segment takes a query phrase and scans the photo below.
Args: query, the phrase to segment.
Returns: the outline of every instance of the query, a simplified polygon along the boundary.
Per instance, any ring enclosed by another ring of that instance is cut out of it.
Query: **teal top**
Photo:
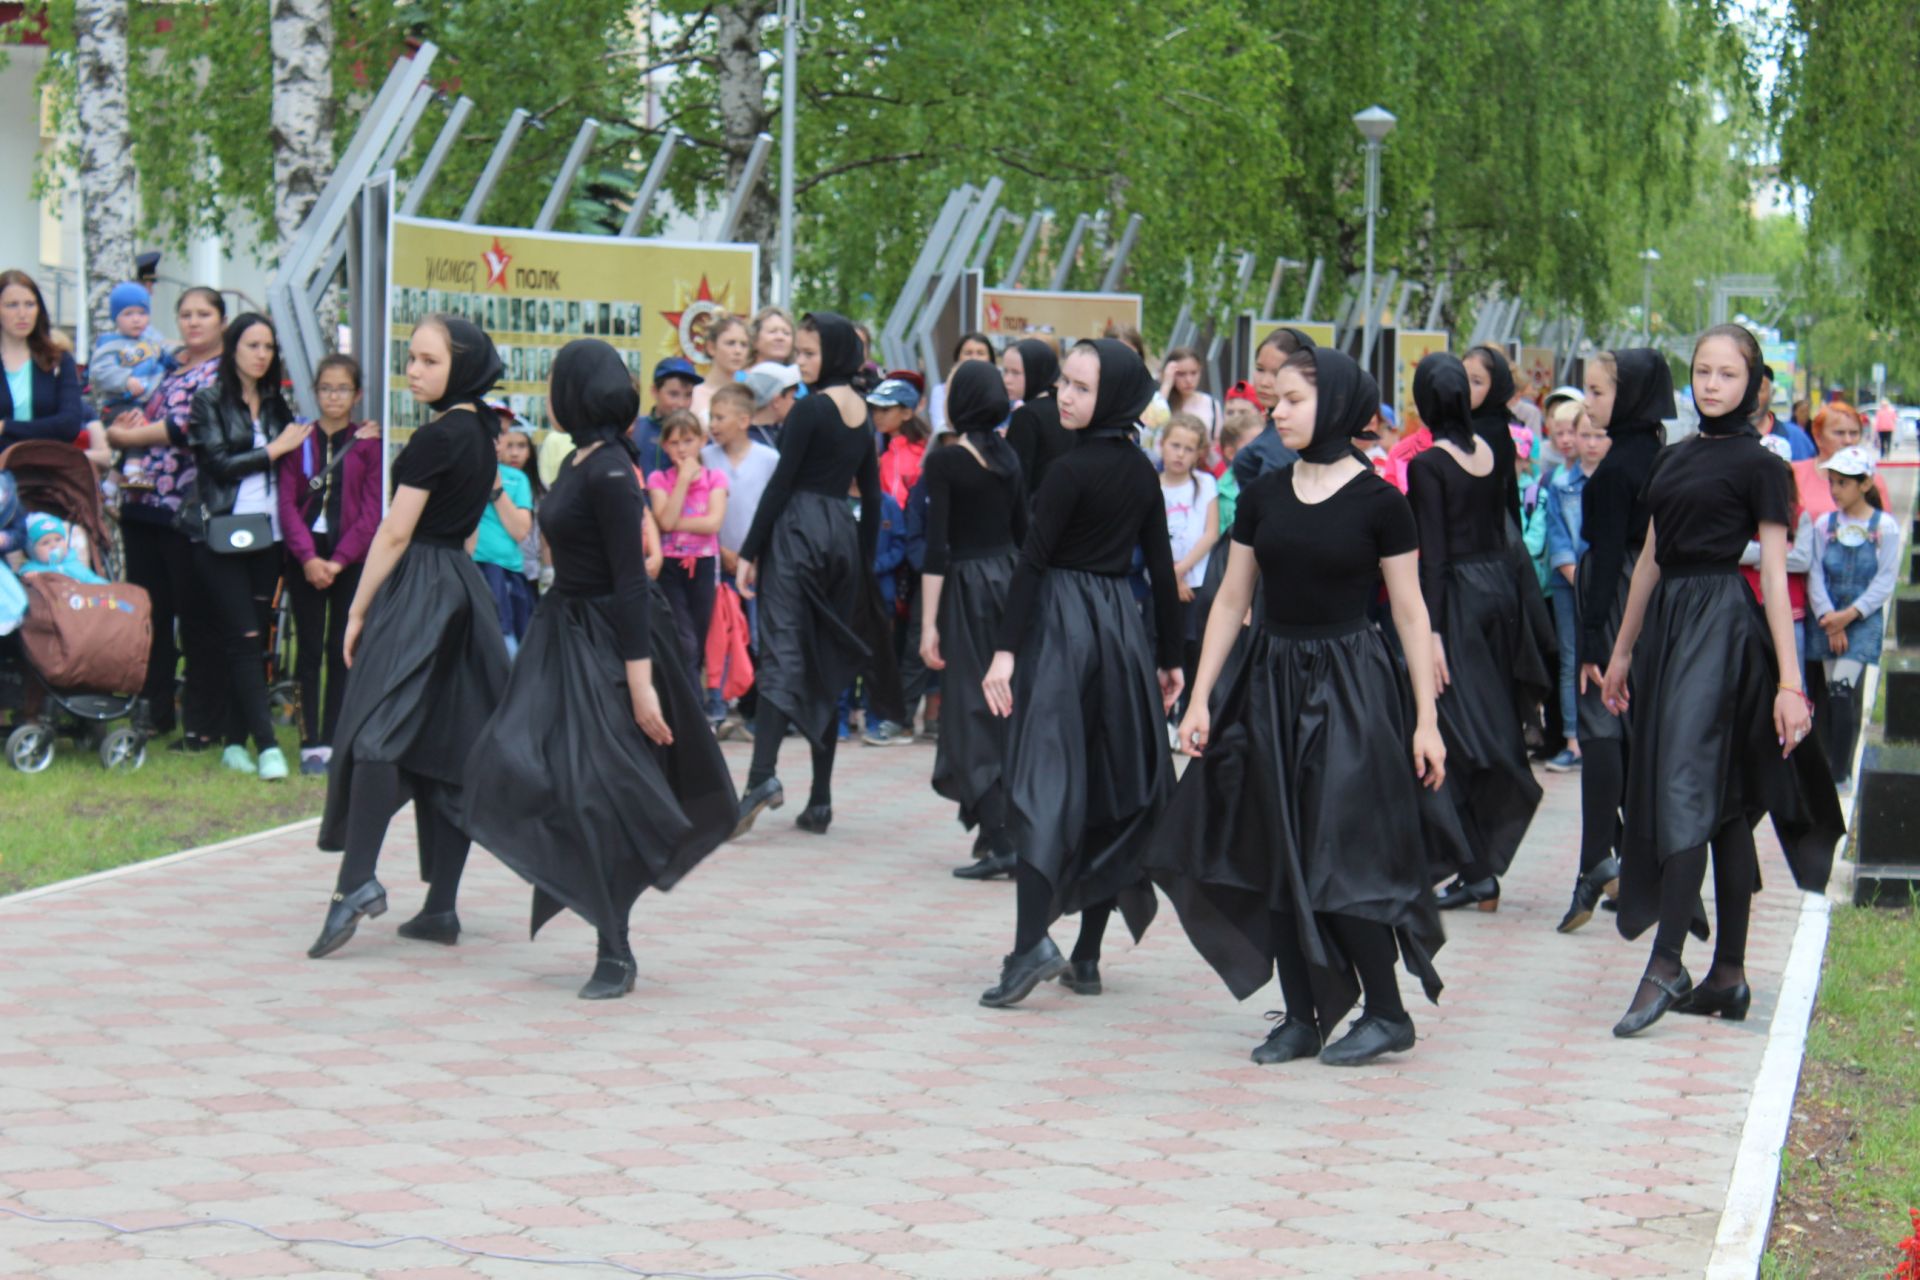
[[[34,362],[29,358],[16,370],[7,370],[6,375],[13,406],[12,420],[22,422],[31,421],[33,417],[33,402],[32,385]]]
[[[483,513],[478,528],[473,557],[477,562],[496,565],[519,574],[525,572],[521,545],[506,530],[493,505],[489,503]],[[531,486],[526,474],[517,468],[503,466],[498,469],[499,484],[516,507],[527,511],[533,507]]]

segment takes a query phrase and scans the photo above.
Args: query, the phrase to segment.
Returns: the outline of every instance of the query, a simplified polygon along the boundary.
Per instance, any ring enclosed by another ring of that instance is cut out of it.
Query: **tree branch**
[[[929,158],[934,152],[923,149],[913,151],[876,156],[847,162],[819,172],[796,184],[796,193],[803,193],[829,179],[865,168],[902,163]]]

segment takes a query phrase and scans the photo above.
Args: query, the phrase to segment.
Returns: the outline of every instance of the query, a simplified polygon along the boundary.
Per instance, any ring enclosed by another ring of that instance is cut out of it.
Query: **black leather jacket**
[[[181,509],[180,526],[192,541],[204,541],[209,518],[231,513],[244,478],[267,472],[270,482],[276,465],[265,447],[254,447],[254,425],[244,404],[222,402],[217,384],[200,389],[192,401],[187,434],[197,465],[196,491],[188,496]],[[260,427],[269,442],[293,420],[284,398],[278,396],[262,400]]]

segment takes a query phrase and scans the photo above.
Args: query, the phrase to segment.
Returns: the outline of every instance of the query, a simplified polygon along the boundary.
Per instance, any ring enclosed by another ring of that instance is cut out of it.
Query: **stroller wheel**
[[[146,746],[142,735],[130,728],[122,727],[114,730],[105,736],[98,749],[99,757],[103,766],[110,771],[117,770],[133,771],[142,767],[146,757]]]
[[[44,771],[52,763],[55,752],[55,736],[50,726],[34,723],[27,723],[15,728],[7,739],[7,755],[10,762],[19,772],[31,774]]]

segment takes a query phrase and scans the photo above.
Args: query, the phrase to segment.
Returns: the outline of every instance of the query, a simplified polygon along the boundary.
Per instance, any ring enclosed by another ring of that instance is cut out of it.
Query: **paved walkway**
[[[528,892],[498,864],[476,855],[461,909],[468,933],[456,950],[404,943],[391,928],[412,911],[410,822],[384,864],[396,909],[323,963],[305,960],[333,873],[306,830],[0,908],[0,1206],[138,1224],[231,1216],[287,1233],[358,1241],[421,1233],[504,1254],[610,1257],[642,1270],[822,1277],[1125,1278],[1442,1275],[1488,1280],[1700,1275],[1709,1255],[1799,900],[1773,847],[1752,927],[1753,1017],[1744,1026],[1672,1016],[1641,1041],[1609,1037],[1645,958],[1601,918],[1571,939],[1554,934],[1574,859],[1578,781],[1556,777],[1497,914],[1456,917],[1439,965],[1449,985],[1439,1009],[1410,1000],[1422,1040],[1416,1052],[1369,1069],[1250,1065],[1267,999],[1237,1006],[1190,949],[1169,910],[1142,947],[1111,946],[1099,999],[1044,989],[1014,1011],[977,1007],[1012,933],[1011,889],[949,879],[968,842],[925,786],[930,748],[844,749],[840,818],[828,840],[795,832],[791,804],[668,896],[643,899],[634,924],[643,980],[630,999],[596,1006],[573,999],[591,961],[592,936],[569,916],[527,943]],[[218,1227],[130,1236],[0,1216],[0,1277],[57,1280],[280,1276],[613,1276],[613,1271],[472,1260],[423,1242],[367,1254]],[[793,785],[804,793],[804,751],[792,749]]]

